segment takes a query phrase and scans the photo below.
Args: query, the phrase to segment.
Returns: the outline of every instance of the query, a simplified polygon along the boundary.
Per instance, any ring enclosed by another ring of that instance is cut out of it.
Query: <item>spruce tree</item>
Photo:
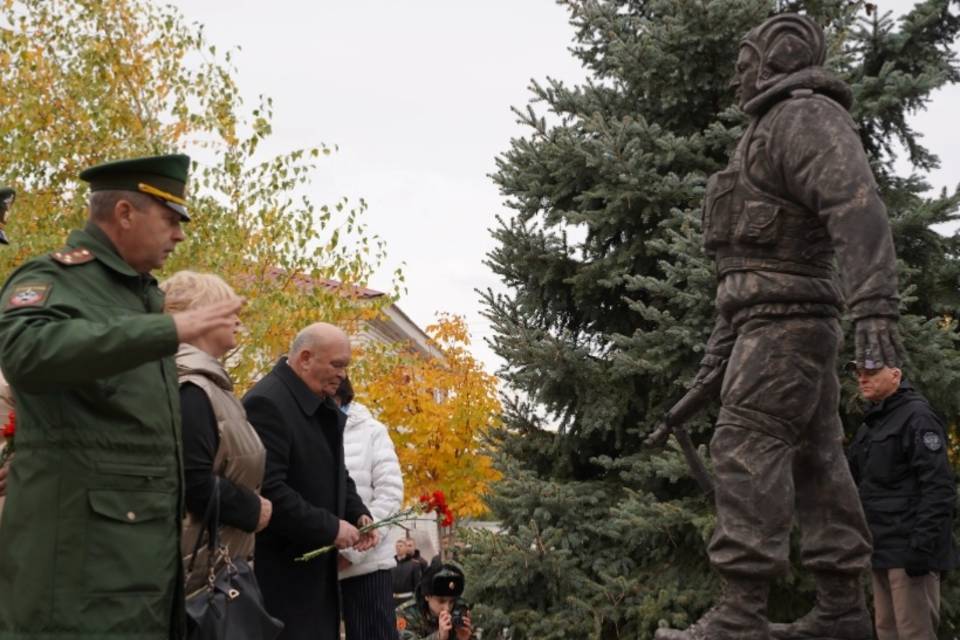
[[[701,248],[699,209],[707,175],[724,167],[745,123],[729,86],[741,36],[779,11],[802,11],[818,19],[831,42],[827,65],[851,83],[857,99],[854,113],[888,208],[901,264],[902,332],[912,357],[906,373],[955,427],[960,412],[958,336],[958,238],[939,235],[930,226],[955,219],[959,198],[957,191],[930,197],[923,174],[938,163],[908,124],[910,114],[924,107],[934,89],[958,80],[958,67],[949,49],[960,27],[947,0],[922,1],[900,21],[849,1],[776,2],[761,0],[563,0],[576,34],[572,52],[590,72],[586,83],[573,87],[554,80],[532,83],[530,104],[515,110],[528,132],[508,145],[493,176],[510,210],[491,231],[498,243],[487,259],[509,293],[485,295],[486,312],[495,329],[493,346],[507,364],[500,373],[518,397],[506,405],[504,426],[493,439],[503,477],[488,501],[504,532],[472,535],[467,553],[468,593],[488,634],[509,626],[515,639],[650,638],[661,621],[682,627],[699,616],[715,598],[717,583],[706,561],[705,546],[713,527],[712,507],[700,493],[675,446],[651,451],[642,441],[691,381],[713,322],[714,269]],[[811,605],[809,578],[797,570],[773,590],[770,615],[773,620],[793,619]],[[954,580],[944,586],[942,632],[960,629],[960,590]],[[700,446],[709,442],[716,406],[688,424]],[[846,428],[857,427],[855,384],[844,382]],[[897,175],[892,161],[901,150],[911,162],[911,175]],[[845,360],[853,345],[848,325]]]

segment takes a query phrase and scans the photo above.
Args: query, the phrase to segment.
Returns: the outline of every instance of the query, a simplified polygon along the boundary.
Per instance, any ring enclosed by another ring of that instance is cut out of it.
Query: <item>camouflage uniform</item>
[[[438,636],[437,627],[439,622],[420,607],[415,599],[411,599],[397,608],[397,625],[400,640],[436,640]]]
[[[801,562],[818,576],[818,621],[826,606],[850,628],[816,627],[816,635],[786,635],[782,637],[816,637],[825,629],[840,638],[871,637],[857,577],[869,567],[871,546],[863,511],[843,453],[836,357],[842,338],[838,317],[845,301],[857,329],[857,353],[859,361],[898,363],[900,349],[896,329],[898,299],[895,254],[886,211],[848,109],[853,99],[849,87],[820,67],[825,53],[822,31],[809,17],[782,13],[750,32],[742,43],[759,58],[756,85],[741,107],[752,119],[727,168],[709,178],[703,213],[705,249],[716,260],[718,316],[699,378],[726,360],[727,368],[720,393],[722,406],[710,450],[716,476],[717,525],[707,551],[726,586],[722,603],[686,632],[661,630],[658,639],[738,638],[763,640],[770,637],[765,612],[769,581],[788,572],[789,534],[795,513],[801,523]]]

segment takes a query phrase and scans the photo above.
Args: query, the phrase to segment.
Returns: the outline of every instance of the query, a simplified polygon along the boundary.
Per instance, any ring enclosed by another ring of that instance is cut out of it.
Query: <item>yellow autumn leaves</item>
[[[414,354],[403,355],[358,384],[362,399],[370,404],[382,422],[389,426],[400,461],[408,500],[414,500],[420,495],[442,489],[453,512],[459,517],[480,515],[486,510],[482,498],[490,483],[500,477],[484,450],[483,436],[499,424],[500,404],[497,395],[497,383],[469,353],[469,337],[463,318],[443,315],[436,324],[427,327],[427,332],[443,352],[443,358],[428,359]]]
[[[390,293],[377,299],[360,299],[350,283],[366,283],[384,262],[385,244],[364,222],[365,203],[345,200],[319,205],[306,196],[314,170],[332,151],[323,144],[264,159],[257,149],[271,133],[272,103],[264,97],[253,109],[243,106],[228,51],[221,54],[175,8],[143,0],[7,0],[0,5],[0,182],[18,189],[18,199],[6,230],[13,244],[0,253],[0,276],[4,277],[26,258],[61,247],[68,229],[83,226],[86,194],[75,179],[80,170],[103,160],[187,150],[200,161],[191,174],[188,238],[177,250],[160,276],[184,268],[218,273],[249,301],[243,314],[246,335],[241,349],[228,360],[241,393],[285,351],[297,329],[320,318],[354,332],[400,292],[404,274],[396,272]],[[357,351],[357,368],[370,383],[361,387],[367,402],[394,431],[412,497],[421,486],[446,490],[459,517],[483,511],[480,496],[493,473],[489,459],[479,454],[479,438],[498,412],[495,383],[466,352],[466,333],[461,320],[444,319],[433,329],[445,355],[443,363],[422,362],[402,352],[368,348]],[[320,284],[331,280],[345,284],[338,289]]]

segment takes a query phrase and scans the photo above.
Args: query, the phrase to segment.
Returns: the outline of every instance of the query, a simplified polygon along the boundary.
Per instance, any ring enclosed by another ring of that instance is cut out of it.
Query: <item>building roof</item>
[[[428,358],[443,358],[442,352],[424,331],[415,323],[395,304],[389,304],[382,309],[382,315],[367,322],[360,333],[360,338],[383,343],[390,344],[406,341],[417,352],[421,355]]]
[[[325,278],[312,278],[305,274],[297,273],[292,278],[298,286],[307,289],[317,286],[322,287],[332,292],[348,293],[352,296],[361,299],[369,300],[379,298],[387,295],[386,293],[358,285],[345,285],[341,281]],[[280,278],[287,275],[286,271],[277,267],[271,267],[267,272],[267,278],[271,280]]]
[[[394,303],[390,303],[382,308],[382,315],[367,321],[359,333],[358,339],[388,344],[407,342],[419,354],[428,358],[443,358],[442,353],[429,336]],[[337,293],[364,301],[370,301],[387,296],[387,294],[361,285],[346,285],[341,281],[325,278],[311,278],[305,274],[295,274],[293,278],[297,286],[306,289],[319,286],[333,293]],[[268,272],[268,279],[277,279],[286,275],[286,271],[273,267]]]

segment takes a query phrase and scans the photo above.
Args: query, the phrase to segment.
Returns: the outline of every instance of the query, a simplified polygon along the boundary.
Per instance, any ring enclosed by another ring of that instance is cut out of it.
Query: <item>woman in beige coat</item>
[[[259,495],[265,465],[265,450],[257,434],[248,422],[242,405],[233,393],[233,384],[221,361],[236,345],[236,333],[240,326],[239,319],[233,328],[208,334],[192,343],[181,344],[176,357],[180,386],[186,511],[182,541],[185,573],[190,563],[192,551],[202,528],[201,523],[204,512],[215,486],[215,476],[219,476],[220,516],[220,538],[232,558],[250,560],[253,554],[255,533],[267,526],[271,515],[271,503]],[[165,310],[170,313],[193,309],[236,296],[228,284],[215,275],[181,270],[160,285],[166,295]],[[186,575],[186,594],[203,586],[207,575],[206,548],[199,552],[192,572]]]

